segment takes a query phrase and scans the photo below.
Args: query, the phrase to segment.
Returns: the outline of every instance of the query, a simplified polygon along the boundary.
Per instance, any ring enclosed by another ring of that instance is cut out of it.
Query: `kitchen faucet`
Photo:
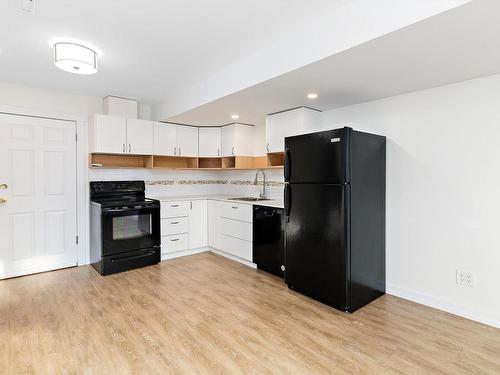
[[[254,186],[258,184],[258,180],[259,172],[262,172],[263,180],[263,186],[262,190],[260,194],[260,198],[267,198],[266,193],[266,178],[265,173],[263,169],[259,169],[256,173],[254,182]]]

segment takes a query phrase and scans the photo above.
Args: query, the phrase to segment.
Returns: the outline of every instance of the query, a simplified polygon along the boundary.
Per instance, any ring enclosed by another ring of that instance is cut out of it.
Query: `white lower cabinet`
[[[221,237],[219,241],[220,243],[221,250],[229,254],[246,260],[252,262],[252,249],[253,245],[252,242],[244,240],[221,233],[220,235]]]
[[[220,247],[218,242],[219,236],[218,234],[219,230],[220,215],[222,202],[213,200],[209,200],[208,203],[208,245],[212,248],[219,249]]]
[[[207,200],[194,200],[190,202],[189,219],[189,248],[192,249],[200,248],[208,246],[208,225]]]
[[[162,254],[174,253],[188,249],[188,236],[187,232],[182,234],[170,235],[166,236],[162,236],[161,241],[162,250]]]
[[[230,255],[252,262],[252,250],[253,246],[252,235],[253,228],[252,219],[252,206],[247,204],[219,201],[209,201],[208,218],[209,246],[215,249],[220,250]]]
[[[188,217],[179,217],[175,218],[167,218],[161,219],[161,232],[162,236],[169,235],[184,233],[188,233],[189,228]]]
[[[207,247],[208,243],[207,220],[207,200],[195,200],[191,201],[165,201],[161,202],[161,243],[162,255],[169,255],[179,253],[178,255],[186,255],[179,252]]]
[[[247,264],[252,261],[253,243],[253,227],[252,218],[253,214],[252,205],[231,202],[204,199],[188,201],[161,201],[161,214],[162,254],[166,258],[185,255],[207,247],[220,251],[222,255],[226,255]]]

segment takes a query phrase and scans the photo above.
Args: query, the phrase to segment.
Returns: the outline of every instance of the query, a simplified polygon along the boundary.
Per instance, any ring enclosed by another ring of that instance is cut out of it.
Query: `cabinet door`
[[[237,156],[255,156],[255,130],[254,126],[248,125],[238,124],[234,124],[234,137],[233,135],[234,142],[234,154]]]
[[[216,201],[212,200],[208,200],[208,245],[213,248],[220,249],[219,238],[219,231],[220,211],[219,207],[221,202]]]
[[[299,108],[267,116],[266,121],[266,146],[267,152],[284,152],[284,138],[292,136],[315,132],[320,130],[321,124],[321,116],[319,111],[306,108]]]
[[[233,156],[235,155],[234,151],[235,143],[234,144],[235,136],[235,125],[229,125],[221,128],[222,153],[222,156],[226,157],[229,156]]]
[[[125,153],[127,150],[126,146],[127,142],[127,126],[125,118],[103,115],[94,115],[92,122],[92,140],[93,138],[92,152],[99,153],[113,153],[117,154]]]
[[[208,212],[207,200],[192,200],[190,205],[189,218],[189,249],[195,249],[208,246]]]
[[[301,125],[303,121],[301,109],[297,109],[268,116],[266,119],[266,146],[267,152],[284,152],[284,138],[290,136],[300,134]]]
[[[153,121],[151,121],[136,119],[127,119],[127,142],[128,140],[127,152],[131,154],[148,155],[153,154],[154,150]]]
[[[180,156],[194,157],[198,157],[198,128],[190,126],[177,125],[177,155]]]
[[[221,128],[210,128],[199,128],[199,157],[221,157]]]
[[[177,153],[177,144],[176,142],[177,126],[173,124],[162,123],[160,122],[154,122],[154,155],[171,156],[175,156]]]

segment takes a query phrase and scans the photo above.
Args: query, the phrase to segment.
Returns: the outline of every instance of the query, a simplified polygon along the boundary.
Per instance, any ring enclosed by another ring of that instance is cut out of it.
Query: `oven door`
[[[106,256],[134,250],[138,250],[160,246],[160,208],[158,204],[147,206],[137,206],[110,208],[103,208],[102,213],[102,255]]]

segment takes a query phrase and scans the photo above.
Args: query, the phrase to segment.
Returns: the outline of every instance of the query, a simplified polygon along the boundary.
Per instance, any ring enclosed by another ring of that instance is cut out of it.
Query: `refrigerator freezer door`
[[[289,196],[287,207],[289,215],[286,219],[285,252],[285,280],[290,288],[332,306],[345,310],[347,306],[347,261],[346,212],[345,208],[349,185],[288,184],[287,188]]]
[[[347,148],[349,144],[350,128],[343,128],[334,130],[285,138],[285,162],[284,173],[286,182],[295,183],[316,183],[337,184],[349,182],[349,173],[347,156],[349,155]]]

